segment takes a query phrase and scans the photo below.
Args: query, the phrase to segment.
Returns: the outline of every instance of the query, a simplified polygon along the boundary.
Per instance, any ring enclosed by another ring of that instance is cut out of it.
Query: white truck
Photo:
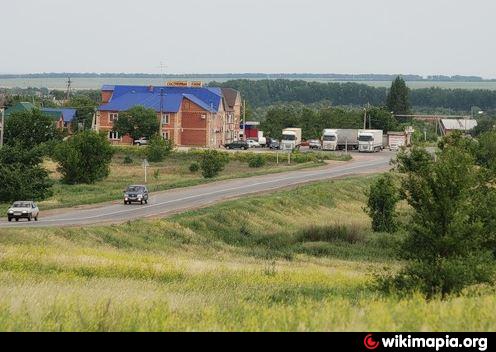
[[[358,149],[358,129],[324,129],[322,136],[322,150],[343,150],[347,148],[348,150],[353,149]]]
[[[359,130],[358,133],[359,148],[359,152],[380,152],[383,148],[383,130]]]
[[[281,146],[281,150],[290,151],[300,148],[302,139],[301,140],[302,134],[302,132],[301,128],[285,128],[287,129],[283,129],[282,133]]]
[[[262,148],[265,148],[267,143],[267,139],[264,135],[264,133],[263,131],[259,131],[258,134],[258,142]]]

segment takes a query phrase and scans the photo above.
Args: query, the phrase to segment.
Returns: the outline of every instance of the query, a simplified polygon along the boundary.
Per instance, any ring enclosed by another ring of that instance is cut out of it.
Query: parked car
[[[275,150],[279,150],[280,148],[280,142],[278,140],[272,139],[269,144],[268,147],[271,149]]]
[[[8,221],[11,222],[13,218],[17,221],[22,218],[27,219],[29,222],[33,219],[38,222],[39,213],[39,209],[35,203],[31,201],[18,201],[13,203],[13,204],[8,210]]]
[[[241,141],[235,141],[231,143],[225,145],[225,148],[228,149],[239,149],[246,150],[250,147],[248,143],[244,141],[240,140]]]
[[[316,139],[311,139],[313,140],[309,140],[308,143],[310,149],[321,149],[322,147],[321,141]]]
[[[249,140],[245,141],[247,142],[250,148],[259,148],[260,146],[260,145],[257,141],[253,140]]]
[[[138,203],[143,204],[143,203],[148,204],[149,194],[147,187],[143,185],[134,185],[127,187],[127,188],[124,192],[124,204],[130,204],[134,202]]]
[[[148,139],[144,138],[139,138],[141,139],[134,140],[134,145],[142,146],[143,145],[148,145],[149,143]]]

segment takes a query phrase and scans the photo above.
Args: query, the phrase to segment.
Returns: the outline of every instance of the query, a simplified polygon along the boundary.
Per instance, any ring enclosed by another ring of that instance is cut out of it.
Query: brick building
[[[162,127],[161,133],[164,138],[172,141],[177,146],[219,147],[224,144],[238,139],[241,110],[241,97],[239,91],[210,87],[203,87],[199,84],[194,84],[183,82],[178,82],[161,87],[145,86],[102,86],[102,103],[97,114],[95,129],[108,132],[109,139],[115,144],[132,144],[132,139],[128,136],[119,136],[117,132],[112,131],[114,122],[118,117],[120,112],[126,111],[136,106],[142,106],[155,111]]]

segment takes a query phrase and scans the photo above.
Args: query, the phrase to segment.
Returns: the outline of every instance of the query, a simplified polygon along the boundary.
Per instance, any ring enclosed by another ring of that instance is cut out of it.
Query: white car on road
[[[250,148],[258,148],[262,146],[257,142],[258,141],[253,140],[249,140],[245,141],[247,142]]]
[[[29,222],[33,219],[38,222],[39,209],[35,203],[31,201],[18,201],[13,203],[13,204],[8,210],[7,216],[10,223],[14,218],[16,222],[17,221],[22,218],[27,219]]]

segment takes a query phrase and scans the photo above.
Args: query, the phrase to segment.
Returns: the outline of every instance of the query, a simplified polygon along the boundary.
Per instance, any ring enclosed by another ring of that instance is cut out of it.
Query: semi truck
[[[359,152],[380,152],[383,148],[383,130],[359,130],[358,133],[359,148]]]
[[[322,150],[343,150],[347,148],[349,150],[354,149],[358,149],[359,142],[358,141],[358,129],[324,129],[322,135]]]
[[[302,131],[301,128],[287,128],[282,130],[282,137],[280,146],[281,150],[290,151],[300,148],[302,139],[301,140],[302,135]]]

